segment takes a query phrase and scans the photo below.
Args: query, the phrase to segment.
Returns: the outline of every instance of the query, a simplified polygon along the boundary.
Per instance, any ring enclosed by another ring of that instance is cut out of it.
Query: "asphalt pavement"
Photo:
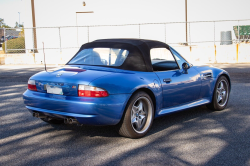
[[[22,94],[27,88],[27,81],[31,75],[43,70],[43,66],[0,66],[0,165],[4,166],[19,165],[109,165],[169,165],[173,166],[206,165],[223,165],[227,166],[234,165],[250,165],[250,64],[215,64],[214,66],[221,67],[228,71],[231,76],[232,84],[232,89],[228,105],[226,109],[222,111],[213,112],[203,106],[171,114],[154,120],[153,126],[150,131],[144,138],[138,139],[131,139],[122,137],[118,135],[114,126],[88,126],[58,125],[51,125],[31,116],[23,103]]]

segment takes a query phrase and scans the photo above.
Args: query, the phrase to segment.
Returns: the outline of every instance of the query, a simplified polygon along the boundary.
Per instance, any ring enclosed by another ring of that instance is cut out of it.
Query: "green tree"
[[[1,26],[1,28],[12,28],[9,26],[4,24],[4,25]]]
[[[0,18],[0,25],[4,24],[4,19]]]
[[[4,19],[0,18],[0,28],[12,28],[4,23]]]
[[[24,28],[22,27],[20,34],[19,32],[19,37],[24,37]]]
[[[18,28],[19,26],[18,21],[17,23],[16,21],[15,26],[14,28]]]

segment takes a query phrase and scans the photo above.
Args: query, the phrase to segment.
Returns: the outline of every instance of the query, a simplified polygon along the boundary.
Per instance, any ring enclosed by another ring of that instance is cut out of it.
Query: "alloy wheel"
[[[218,105],[222,107],[227,103],[228,97],[228,85],[226,81],[225,80],[221,80],[217,87],[216,94],[217,92],[216,97],[217,95],[217,101]]]
[[[150,125],[152,118],[152,105],[150,101],[145,97],[139,97],[134,103],[131,110],[131,124],[135,132],[136,131],[138,133],[142,133],[148,129]]]

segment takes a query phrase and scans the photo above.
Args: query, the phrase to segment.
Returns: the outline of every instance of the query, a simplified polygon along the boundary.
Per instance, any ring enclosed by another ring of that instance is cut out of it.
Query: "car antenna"
[[[45,70],[47,73],[46,64],[45,57],[44,46],[44,42],[42,42],[43,44],[43,48],[44,60]]]

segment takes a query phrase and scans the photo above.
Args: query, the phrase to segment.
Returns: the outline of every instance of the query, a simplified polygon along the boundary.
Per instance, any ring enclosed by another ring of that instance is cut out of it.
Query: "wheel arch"
[[[217,74],[216,80],[213,87],[212,92],[212,96],[213,96],[216,86],[216,84],[218,80],[221,76],[225,76],[227,79],[229,83],[229,94],[231,91],[231,83],[230,76],[226,73],[224,72],[222,73],[218,75]],[[211,100],[212,102],[212,99]]]
[[[218,111],[222,110],[226,107],[227,103],[223,108],[220,108],[214,104],[214,99],[215,95],[214,95],[216,88],[217,83],[220,77],[226,77],[227,81],[228,79],[229,88],[228,99],[230,94],[231,88],[231,82],[229,74],[224,72],[224,73],[219,74],[216,78],[215,84],[213,89],[212,98],[211,102],[207,105],[208,108],[212,110],[216,110]]]
[[[140,91],[142,91],[148,94],[150,97],[153,103],[154,111],[154,116],[155,118],[156,108],[156,99],[155,95],[152,90],[151,90],[148,88],[143,87],[141,88],[140,88],[134,91],[130,96],[126,103],[126,107],[125,105],[122,115],[122,116],[119,123],[117,124],[120,124],[125,115],[126,111],[126,110],[131,99],[133,95]]]
[[[231,92],[231,81],[229,75],[225,73],[222,74],[218,77],[223,76],[225,76],[227,79],[229,83],[229,92]]]
[[[227,79],[229,83],[229,94],[231,91],[231,82],[230,77],[228,73],[224,71],[224,72],[220,74],[217,76],[215,84],[216,85],[217,80],[222,76],[225,76]],[[215,87],[214,85],[213,91],[215,88]]]
[[[155,114],[156,106],[156,99],[154,94],[150,89],[146,88],[141,88],[139,89],[138,89],[134,92],[133,93],[131,96],[140,91],[143,91],[149,95],[153,103],[154,108],[154,112]]]

